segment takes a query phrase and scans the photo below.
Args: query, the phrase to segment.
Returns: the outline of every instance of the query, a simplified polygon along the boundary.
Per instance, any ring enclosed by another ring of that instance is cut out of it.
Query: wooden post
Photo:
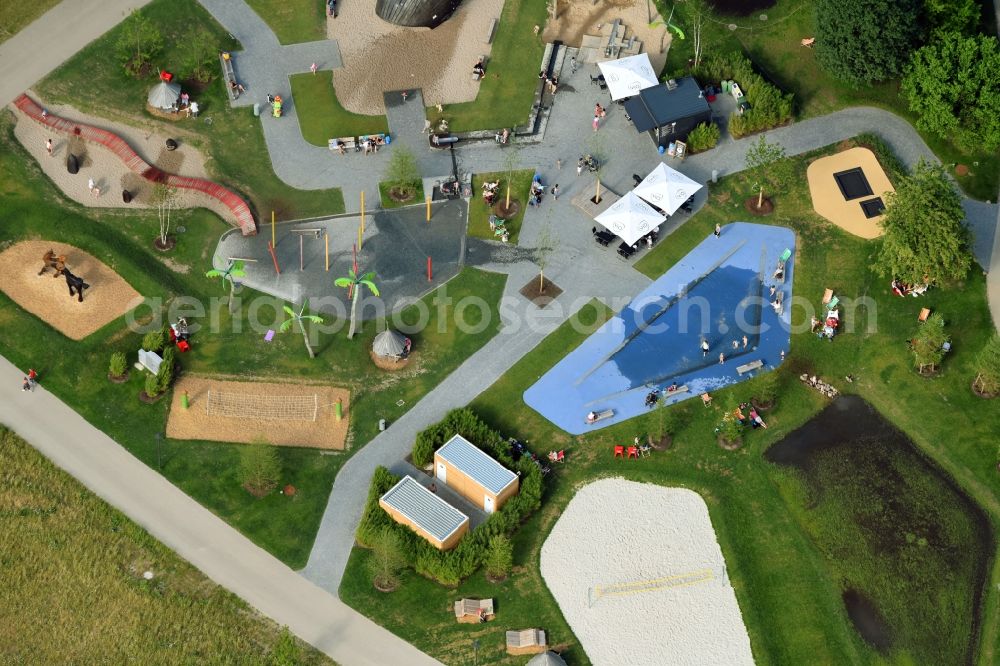
[[[427,258],[427,276],[428,282],[432,282],[432,260],[429,255]]]
[[[432,198],[429,194],[426,197],[426,219],[429,223],[431,219],[431,202]]]
[[[272,237],[271,246],[274,247],[276,246],[275,233],[275,214],[272,209],[272,218],[271,222],[272,230]]]
[[[304,236],[300,234],[299,236],[300,240],[300,272],[304,270]]]
[[[363,227],[359,225],[358,230],[358,241],[356,247],[357,250],[361,250]]]
[[[326,232],[324,236],[325,240],[325,268],[326,272],[329,272],[329,236]]]
[[[339,423],[342,419],[343,415],[343,411],[342,398],[338,398],[337,402],[335,406],[336,419]]]

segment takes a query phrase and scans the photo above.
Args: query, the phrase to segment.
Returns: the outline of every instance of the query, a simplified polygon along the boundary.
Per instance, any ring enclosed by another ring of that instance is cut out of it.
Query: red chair
[[[564,450],[560,450],[557,455],[555,462],[563,463],[565,459],[565,454]]]
[[[181,340],[177,342],[177,347],[180,352],[187,352],[190,348],[189,343],[185,340]]]
[[[635,446],[629,446],[627,452],[627,458],[633,458],[633,457],[638,459],[639,455],[638,454],[638,448]]]
[[[625,446],[614,446],[614,457],[620,457],[625,458]]]

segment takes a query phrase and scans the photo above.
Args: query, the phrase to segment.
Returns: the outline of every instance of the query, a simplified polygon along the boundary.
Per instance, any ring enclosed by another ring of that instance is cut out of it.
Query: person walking
[[[50,157],[53,156],[53,142],[51,138],[49,138],[48,140],[47,138],[45,145],[47,152]]]
[[[746,350],[748,345],[748,338],[746,335],[742,335],[742,346],[744,350]]]
[[[714,233],[715,237],[718,238],[721,236],[721,225],[717,222],[715,226]]]
[[[29,370],[27,378],[29,382],[32,391],[37,384],[37,377],[38,377],[37,373],[33,368],[29,368]]]
[[[701,348],[703,355],[703,357],[707,357],[709,350],[709,343],[704,338],[701,343]]]
[[[739,349],[739,341],[733,339],[732,343],[732,347],[734,352],[738,351]]]
[[[577,176],[581,175],[583,169],[585,164],[584,160],[585,159],[581,156],[578,161],[577,170],[576,168],[577,174]]]
[[[313,62],[310,66],[310,70],[313,75],[317,74],[317,70],[318,68],[317,63]]]
[[[22,388],[22,392],[26,392],[31,390],[31,387],[30,382],[27,377],[23,377]]]
[[[551,188],[551,192],[554,201],[558,200],[559,193],[559,186],[560,185],[556,184]]]
[[[593,120],[592,127],[593,125],[593,132],[597,132],[599,128],[600,116],[595,114]]]
[[[719,357],[719,362],[720,364],[724,364],[725,362],[725,354],[720,352]]]

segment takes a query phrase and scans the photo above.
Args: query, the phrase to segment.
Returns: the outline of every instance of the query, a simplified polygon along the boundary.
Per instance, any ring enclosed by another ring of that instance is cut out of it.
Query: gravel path
[[[724,574],[725,563],[704,500],[691,490],[631,482],[621,479],[603,479],[590,484],[577,491],[542,546],[540,563],[541,573],[571,627],[595,666],[606,664],[618,666],[666,663],[685,665],[716,664],[754,664],[750,644],[734,591]],[[637,591],[633,588],[606,589],[611,585],[656,580],[694,572],[710,579],[689,584]]]

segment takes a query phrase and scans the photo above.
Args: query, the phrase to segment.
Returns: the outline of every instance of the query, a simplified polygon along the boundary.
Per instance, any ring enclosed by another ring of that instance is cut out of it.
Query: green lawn
[[[332,71],[324,70],[314,74],[308,73],[290,76],[293,97],[303,136],[308,142],[318,146],[327,147],[329,139],[343,137],[357,137],[361,135],[384,133],[388,132],[387,118],[383,115],[373,116],[352,113],[344,109],[337,99],[332,83]]]
[[[298,190],[280,181],[273,171],[264,141],[261,122],[280,122],[270,118],[260,119],[254,117],[250,108],[231,109],[220,75],[206,86],[182,80],[202,109],[200,118],[175,123],[154,118],[144,110],[147,91],[157,81],[155,72],[141,79],[126,76],[116,59],[114,46],[121,28],[116,27],[80,51],[33,88],[45,102],[68,104],[96,116],[140,127],[146,127],[189,142],[204,152],[212,179],[228,186],[249,200],[259,222],[269,218],[273,209],[280,220],[297,219],[344,212],[342,193],[338,188],[324,190]],[[194,0],[153,0],[142,11],[157,25],[164,37],[165,49],[155,62],[162,68],[181,72],[186,40],[195,24],[209,32],[219,50],[239,50],[239,44]],[[263,103],[266,93],[283,91],[252,91],[247,92]]]
[[[716,445],[713,430],[723,411],[752,395],[746,384],[715,392],[711,409],[692,399],[673,408],[685,416],[672,448],[632,464],[612,459],[612,445],[657,431],[657,415],[651,414],[580,437],[570,437],[523,404],[523,391],[586,336],[563,325],[469,405],[500,432],[534,443],[536,453],[565,448],[568,461],[549,475],[542,510],[517,534],[516,575],[503,587],[485,588],[475,576],[450,596],[487,591],[499,600],[498,626],[464,630],[467,639],[481,635],[485,649],[496,649],[505,627],[543,626],[565,650],[571,663],[588,663],[539,577],[539,550],[551,527],[578,488],[587,481],[611,475],[693,489],[705,497],[758,663],[935,663],[935,654],[917,641],[882,656],[866,645],[852,628],[841,600],[842,574],[786,501],[790,476],[762,458],[763,451],[816,414],[826,402],[796,379],[801,372],[816,373],[846,391],[859,393],[914,441],[922,452],[942,467],[985,509],[995,530],[1000,523],[999,481],[996,469],[1000,401],[982,401],[969,390],[973,357],[993,332],[981,273],[973,272],[961,286],[933,290],[919,301],[891,297],[886,281],[871,272],[871,255],[876,244],[849,235],[817,217],[811,207],[804,173],[807,162],[834,149],[828,148],[795,159],[796,179],[790,192],[775,197],[775,214],[758,221],[792,227],[798,235],[795,294],[818,302],[825,287],[833,287],[842,298],[872,297],[876,306],[844,314],[845,331],[831,345],[805,332],[792,335],[791,352],[779,373],[779,404],[765,415],[769,428],[746,433],[744,448],[732,453]],[[415,601],[441,596],[428,581],[411,576],[389,602],[370,592],[360,566],[366,554],[355,553],[342,589],[344,600],[449,663],[465,663],[463,632],[444,611]],[[709,235],[715,223],[749,219],[741,203],[750,192],[750,184],[737,174],[713,186],[709,204],[644,258],[637,268],[654,278]],[[929,380],[916,375],[905,342],[915,331],[917,311],[925,306],[944,314],[955,345],[939,377]],[[988,574],[978,648],[978,663],[995,663],[1000,625],[996,587],[1000,580],[1000,567],[994,559]],[[958,628],[930,626],[922,615],[908,617],[902,636],[940,635],[951,641],[961,638],[966,615],[950,615]],[[967,574],[950,573],[943,583],[965,595],[973,594]],[[907,600],[891,581],[887,589],[895,601],[917,609],[938,599]],[[809,315],[795,307],[792,320],[799,324]],[[851,385],[842,379],[849,372],[857,379]]]
[[[231,664],[279,664],[275,649],[281,640],[281,629],[237,597],[215,584],[116,509],[112,508],[10,431],[0,426],[0,558],[4,563],[4,581],[0,611],[0,641],[4,663],[199,663],[210,656],[224,655]],[[331,664],[330,660],[310,646],[290,638],[295,664]],[[150,581],[142,577],[147,569],[155,575]]]
[[[57,4],[60,0],[8,0],[0,5],[0,43],[5,42]]]
[[[262,18],[275,33],[282,44],[290,44],[322,40],[326,38],[326,4],[324,0],[247,0],[247,4]]]
[[[390,209],[419,204],[425,204],[426,201],[422,181],[418,186],[412,198],[404,202],[398,202],[389,195],[389,191],[393,185],[383,181],[379,183],[380,202],[383,209]]]
[[[505,202],[507,192],[507,178],[505,172],[474,173],[472,182],[473,196],[470,202],[469,212],[468,235],[489,240],[498,240],[489,224],[489,218],[493,211],[486,204],[482,196],[482,183],[487,182],[500,181],[497,202]],[[528,207],[528,202],[534,169],[513,171],[510,191],[512,203],[515,199],[521,205],[516,215],[506,221],[505,225],[510,235],[509,242],[516,245],[525,213]]]
[[[707,55],[739,49],[747,53],[759,70],[779,87],[795,95],[796,114],[799,119],[823,115],[850,106],[873,106],[892,111],[913,124],[916,119],[901,96],[898,80],[856,89],[833,78],[818,66],[814,51],[800,46],[801,37],[818,36],[812,4],[804,0],[778,0],[775,6],[767,9],[768,22],[761,22],[755,16],[743,18],[714,17],[726,24],[732,22],[752,29],[726,30],[710,21],[704,32],[703,54]],[[977,199],[995,201],[1000,183],[1000,154],[981,152],[965,154],[945,139],[920,131],[922,138],[944,164],[960,163],[969,167],[970,173],[964,177],[953,174],[966,193]],[[685,71],[687,61],[693,54],[692,40],[673,40],[666,65],[666,72],[679,75]],[[678,2],[674,19],[686,30],[685,6]],[[662,15],[669,14],[657,0]]]
[[[206,325],[217,316],[219,333],[196,332],[192,352],[180,357],[186,371],[255,377],[303,377],[345,386],[352,390],[350,442],[354,451],[376,435],[379,418],[396,419],[495,334],[495,327],[467,335],[441,322],[451,322],[452,303],[437,308],[435,299],[447,294],[456,300],[475,294],[491,304],[490,321],[498,321],[497,305],[506,277],[468,269],[424,299],[423,309],[430,312],[428,327],[412,336],[416,353],[410,367],[389,377],[371,364],[367,353],[376,330],[375,322],[366,323],[352,342],[343,331],[318,336],[317,359],[310,361],[297,334],[280,335],[269,345],[247,326],[234,331],[236,320],[230,317],[221,283],[205,278],[218,237],[228,226],[212,214],[200,209],[175,213],[176,222],[186,227],[174,251],[163,257],[150,248],[158,228],[155,213],[103,210],[95,214],[61,198],[12,136],[10,122],[0,122],[0,188],[4,202],[0,220],[7,242],[28,238],[51,239],[81,247],[114,268],[142,294],[170,303],[181,296],[192,298],[207,314],[188,318]],[[294,568],[304,565],[336,472],[349,454],[325,455],[310,449],[279,448],[284,482],[299,489],[292,499],[276,493],[258,501],[239,488],[236,446],[209,442],[163,440],[158,448],[155,434],[164,430],[168,400],[149,406],[137,401],[142,379],[137,372],[127,385],[112,385],[104,377],[111,352],[124,351],[134,360],[141,336],[128,330],[123,317],[82,341],[72,342],[0,293],[0,352],[16,364],[38,366],[48,388],[145,463],[159,466],[169,480]],[[401,314],[401,322],[412,324],[420,319],[420,308],[413,305]],[[254,295],[247,289],[238,321],[244,321]],[[471,325],[480,311],[472,307],[466,313]]]
[[[543,26],[546,19],[546,3],[535,0],[506,0],[504,6],[487,65],[487,74],[480,84],[479,94],[473,102],[444,105],[443,114],[438,114],[433,107],[427,109],[428,118],[436,125],[441,116],[448,118],[450,131],[457,132],[489,129],[512,128],[527,124],[538,83],[537,75],[545,47],[540,38],[532,33],[535,25]]]

